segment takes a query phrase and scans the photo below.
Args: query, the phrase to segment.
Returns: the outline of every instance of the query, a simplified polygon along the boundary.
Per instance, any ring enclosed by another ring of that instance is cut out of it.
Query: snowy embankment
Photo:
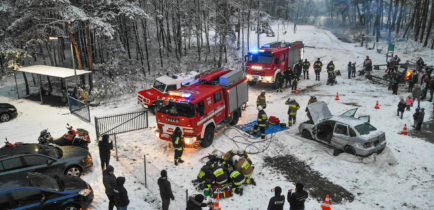
[[[307,46],[304,55],[312,64],[319,56],[325,65],[332,59],[343,75],[337,78],[339,85],[325,86],[326,74],[323,68],[320,84],[313,80],[313,70],[311,70],[311,80],[301,80],[299,84],[300,90],[313,85],[318,85],[295,96],[286,88],[283,93],[275,93],[267,86],[250,87],[248,106],[239,123],[243,124],[255,120],[257,113],[255,106],[256,97],[263,88],[267,91],[267,114],[277,116],[286,123],[287,117],[287,107],[283,102],[289,97],[294,97],[301,105],[297,118],[297,125],[285,131],[268,137],[266,141],[247,148],[252,153],[251,157],[255,165],[254,177],[258,186],[246,186],[243,196],[236,195],[220,202],[221,209],[266,209],[269,198],[275,194],[269,191],[276,186],[281,186],[285,195],[287,190],[295,188],[295,183],[288,182],[282,174],[264,165],[263,157],[289,154],[309,165],[311,169],[317,171],[332,182],[353,193],[355,201],[332,205],[332,209],[434,209],[434,197],[432,191],[434,187],[434,145],[423,140],[398,134],[405,124],[412,125],[413,106],[410,112],[405,112],[403,121],[395,115],[399,97],[391,94],[386,87],[373,85],[362,78],[346,80],[346,66],[349,61],[358,62],[358,70],[366,54],[370,56],[374,63],[383,63],[385,59],[384,55],[340,41],[330,32],[310,26],[297,26],[297,34],[292,33],[292,26],[284,35],[281,29],[279,37],[288,41],[303,40]],[[205,149],[186,149],[183,156],[185,163],[175,167],[173,163],[173,153],[168,142],[161,141],[152,135],[156,118],[151,114],[149,120],[150,128],[118,136],[118,144],[119,162],[112,157],[111,163],[115,168],[116,176],[125,176],[131,202],[128,209],[159,209],[160,203],[157,181],[161,169],[166,169],[174,190],[175,199],[170,208],[174,210],[185,209],[185,189],[190,193],[197,193],[191,183],[196,177],[201,165],[200,158],[216,150],[224,152],[233,149],[245,149],[246,144],[234,143],[234,136],[237,141],[247,141],[239,138],[239,130],[231,129],[216,137],[212,146]],[[351,108],[358,107],[358,113],[370,115],[372,124],[378,129],[386,132],[387,148],[383,153],[366,158],[359,158],[344,153],[336,157],[332,155],[332,149],[316,142],[301,138],[298,134],[297,127],[299,123],[307,119],[304,110],[310,95],[315,95],[320,100],[327,102],[332,113],[339,114]],[[48,128],[54,137],[60,136],[66,131],[65,126],[67,122],[76,127],[81,127],[90,130],[93,143],[89,146],[94,159],[95,169],[82,177],[96,190],[92,209],[105,209],[108,204],[103,185],[93,122],[85,123],[69,113],[66,108],[55,108],[22,99],[15,100],[13,81],[1,82],[0,101],[14,104],[20,112],[19,116],[10,122],[0,124],[0,140],[6,137],[11,141],[35,142],[41,129]],[[91,109],[92,117],[142,110],[136,102],[135,94],[118,98]],[[433,62],[433,51],[426,50],[409,54],[400,54],[402,60],[414,60],[414,54],[424,55],[425,60]],[[148,189],[144,188],[143,155],[147,158]],[[320,202],[309,198],[306,202],[306,209],[319,209]],[[261,38],[261,43],[276,41],[275,37],[266,38],[264,34]],[[432,110],[432,104],[424,101],[420,104],[427,110]],[[377,100],[380,104],[381,110],[373,109]],[[256,43],[256,36],[252,33],[251,44]],[[402,98],[408,95],[400,90],[399,93]],[[341,101],[334,100],[338,91]],[[431,112],[427,111],[425,120],[429,119]],[[384,73],[375,70],[375,75]],[[310,183],[305,183],[307,190]],[[285,209],[289,208],[286,202]]]

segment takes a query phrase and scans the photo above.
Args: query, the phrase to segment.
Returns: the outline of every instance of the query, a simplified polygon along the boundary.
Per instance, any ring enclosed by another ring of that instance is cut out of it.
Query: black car
[[[55,176],[53,177],[38,173],[27,173],[24,179],[12,179],[0,184],[0,209],[45,209],[49,210],[53,209],[75,210],[88,208],[92,201],[94,196],[92,188],[84,181],[78,177],[66,176]]]
[[[6,122],[13,118],[17,116],[17,110],[13,105],[6,103],[0,103],[0,122]]]
[[[0,180],[12,178],[19,176],[23,177],[28,172],[40,172],[46,174],[55,175],[64,174],[74,176],[80,176],[84,172],[90,170],[93,165],[92,158],[89,152],[83,148],[71,146],[59,146],[48,144],[49,145],[35,144],[16,144],[12,146],[6,146],[0,149]]]

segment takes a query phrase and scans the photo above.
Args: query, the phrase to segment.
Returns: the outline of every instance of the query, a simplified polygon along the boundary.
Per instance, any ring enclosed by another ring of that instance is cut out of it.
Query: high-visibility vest
[[[216,169],[213,173],[216,179],[216,183],[220,185],[226,183],[227,181],[227,176],[226,178],[225,173],[223,169],[224,168],[219,167],[221,168]]]
[[[244,184],[245,180],[245,179],[244,175],[240,173],[240,172],[236,170],[231,173],[230,178],[232,179],[235,186],[239,186],[243,184]]]

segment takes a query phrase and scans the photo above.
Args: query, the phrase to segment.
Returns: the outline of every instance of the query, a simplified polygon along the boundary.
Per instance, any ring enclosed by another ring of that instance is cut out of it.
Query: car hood
[[[307,107],[314,123],[315,124],[317,124],[324,120],[328,119],[332,117],[332,115],[327,105],[324,101],[320,101],[311,104]]]
[[[63,153],[62,158],[74,157],[78,157],[80,156],[85,157],[91,154],[85,149],[80,147],[74,146],[61,146],[60,148],[62,149]]]
[[[64,191],[72,191],[77,190],[79,191],[83,189],[87,189],[88,188],[88,184],[85,181],[78,177],[70,176],[62,176],[62,178],[61,179],[64,185]]]
[[[16,107],[12,105],[7,103],[0,103],[0,108],[14,108]]]

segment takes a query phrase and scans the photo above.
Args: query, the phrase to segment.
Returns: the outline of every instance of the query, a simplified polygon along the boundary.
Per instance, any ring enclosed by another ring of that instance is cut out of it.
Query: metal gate
[[[68,103],[70,112],[78,117],[83,120],[88,121],[86,122],[91,122],[90,114],[90,110],[88,105],[81,101],[70,96],[68,96]]]
[[[118,160],[117,146],[117,142],[116,135],[119,134],[137,130],[148,128],[148,111],[142,111],[138,112],[134,112],[128,113],[109,116],[99,117],[95,117],[95,121],[96,139],[99,139],[99,137],[106,134],[109,135],[114,135],[115,147],[116,153],[116,157]]]

